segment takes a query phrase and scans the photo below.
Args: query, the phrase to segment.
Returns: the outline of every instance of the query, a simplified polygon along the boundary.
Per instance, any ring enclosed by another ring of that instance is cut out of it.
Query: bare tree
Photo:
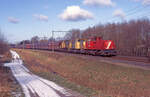
[[[3,34],[2,33],[0,29],[0,54],[2,54],[6,53],[9,49],[8,45],[5,39]]]
[[[40,39],[38,36],[35,36],[31,38],[31,43],[38,43]]]

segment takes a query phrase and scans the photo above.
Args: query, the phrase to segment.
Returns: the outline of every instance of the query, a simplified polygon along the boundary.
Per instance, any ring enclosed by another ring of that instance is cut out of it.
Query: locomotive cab
[[[116,47],[115,44],[113,40],[104,40],[103,45],[104,43],[103,48],[103,55],[106,56],[116,56],[117,54],[116,49],[115,51]]]

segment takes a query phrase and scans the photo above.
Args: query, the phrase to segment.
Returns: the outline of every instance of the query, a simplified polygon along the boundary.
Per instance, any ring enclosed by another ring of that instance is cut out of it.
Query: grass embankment
[[[26,66],[33,72],[40,75],[41,76],[53,81],[63,86],[67,87],[71,89],[79,92],[87,96],[94,97],[91,95],[95,94],[99,97],[149,97],[150,93],[150,71],[136,68],[128,67],[124,67],[116,65],[105,63],[100,62],[100,60],[97,60],[93,58],[91,59],[84,57],[76,56],[72,56],[67,54],[59,53],[55,53],[47,51],[42,51],[22,50],[16,50],[21,56],[25,62]],[[89,88],[84,88],[87,87]]]
[[[6,67],[3,66],[4,63],[7,63],[11,61],[11,54],[8,52],[4,54],[2,58],[0,58],[0,97],[24,97],[23,93],[22,92],[21,88],[18,84],[14,77],[13,76],[11,71],[10,68]]]

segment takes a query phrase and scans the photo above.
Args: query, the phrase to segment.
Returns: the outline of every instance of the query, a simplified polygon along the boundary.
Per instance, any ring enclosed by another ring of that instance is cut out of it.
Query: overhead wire
[[[146,5],[148,6],[143,6],[145,7],[141,6],[142,7],[137,6],[129,10],[125,11],[127,13],[125,17],[128,17],[134,15],[138,13],[141,13],[142,10],[146,10],[144,9],[149,7],[150,7],[150,6]],[[114,16],[112,17],[106,20],[109,20],[107,21],[113,20],[113,21],[119,18]]]

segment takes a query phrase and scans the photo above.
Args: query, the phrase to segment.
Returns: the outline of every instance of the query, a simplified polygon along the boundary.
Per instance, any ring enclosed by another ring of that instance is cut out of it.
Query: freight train
[[[35,43],[24,44],[16,46],[16,48],[32,49],[45,50],[50,50],[66,52],[75,53],[86,54],[93,55],[110,56],[115,56],[117,55],[116,48],[115,44],[113,40],[104,40],[100,37],[92,37],[94,38],[87,39],[83,39],[67,40],[58,41],[47,43]]]

